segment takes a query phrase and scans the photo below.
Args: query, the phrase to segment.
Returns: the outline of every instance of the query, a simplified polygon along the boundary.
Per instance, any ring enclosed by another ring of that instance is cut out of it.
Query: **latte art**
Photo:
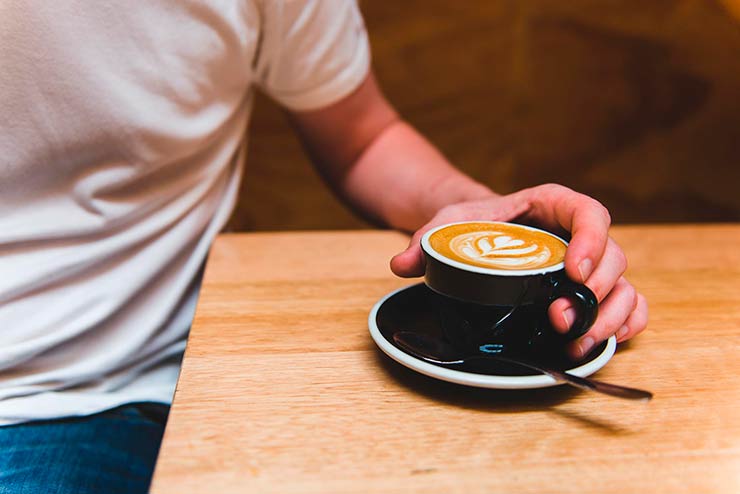
[[[547,247],[519,239],[515,239],[501,232],[494,230],[490,231],[469,233],[456,236],[450,242],[450,250],[459,256],[475,264],[482,264],[494,268],[511,268],[526,269],[539,267],[546,264],[550,260],[552,253]]]
[[[542,231],[530,229],[516,225],[478,222],[447,226],[431,235],[430,244],[435,251],[453,260],[474,266],[502,270],[526,270],[542,268],[563,262],[566,246],[559,238]]]

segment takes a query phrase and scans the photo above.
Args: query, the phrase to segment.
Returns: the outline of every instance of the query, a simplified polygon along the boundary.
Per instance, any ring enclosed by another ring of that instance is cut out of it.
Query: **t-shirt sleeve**
[[[332,104],[355,90],[368,74],[370,63],[370,54],[368,38],[358,6],[354,0],[268,0],[262,3],[262,40],[255,67],[256,83],[262,90],[284,107],[297,111],[318,109]]]

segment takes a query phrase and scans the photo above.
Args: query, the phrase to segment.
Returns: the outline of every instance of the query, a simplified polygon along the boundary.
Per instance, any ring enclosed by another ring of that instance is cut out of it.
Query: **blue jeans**
[[[33,422],[0,428],[0,494],[67,494],[118,493],[135,494],[147,492],[157,456],[169,407],[161,404],[141,403],[126,405],[86,417]]]

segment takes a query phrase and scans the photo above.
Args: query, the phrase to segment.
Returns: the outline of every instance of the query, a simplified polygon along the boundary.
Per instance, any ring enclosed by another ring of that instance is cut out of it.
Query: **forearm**
[[[346,171],[338,185],[341,194],[357,209],[364,214],[394,228],[410,231],[417,229],[431,219],[437,211],[446,205],[488,197],[494,194],[490,189],[475,181],[452,166],[443,155],[413,128],[397,118],[380,131]]]
[[[454,168],[427,140],[402,120],[382,95],[370,73],[365,81],[351,94],[331,106],[313,111],[288,113],[291,122],[321,175],[339,196],[359,213],[373,221],[407,231],[413,231],[431,219],[438,210],[446,205],[492,196],[491,191]]]

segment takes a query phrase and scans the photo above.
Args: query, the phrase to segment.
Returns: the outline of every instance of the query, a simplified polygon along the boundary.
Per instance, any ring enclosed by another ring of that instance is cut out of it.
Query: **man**
[[[59,3],[3,2],[0,29],[0,125],[0,370],[0,484],[6,492],[69,492],[141,492],[146,491],[195,304],[202,266],[211,242],[227,220],[235,200],[243,162],[244,134],[256,87],[281,103],[330,187],[360,213],[383,225],[414,233],[408,249],[391,259],[391,269],[400,276],[419,276],[424,268],[417,240],[425,230],[439,223],[468,219],[515,220],[573,234],[565,265],[570,278],[587,283],[601,301],[600,317],[590,331],[569,349],[576,358],[613,333],[621,342],[646,328],[646,302],[622,276],[626,263],[620,248],[608,237],[609,214],[597,201],[555,184],[501,196],[457,171],[441,154],[399,117],[381,94],[372,75],[367,37],[355,3],[345,0],[246,0],[223,3],[155,0],[134,6],[72,0]],[[555,327],[564,332],[574,317],[569,302],[553,302],[549,313]]]

